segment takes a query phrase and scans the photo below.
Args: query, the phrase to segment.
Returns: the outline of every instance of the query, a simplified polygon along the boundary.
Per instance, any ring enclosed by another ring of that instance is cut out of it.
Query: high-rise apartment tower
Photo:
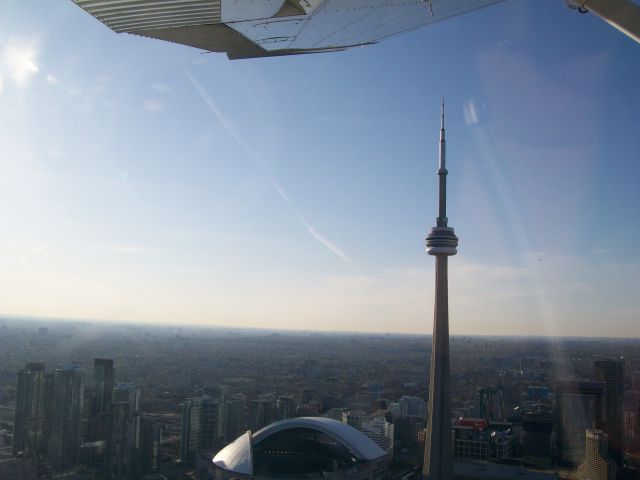
[[[74,364],[64,368],[56,370],[52,376],[50,386],[51,390],[49,407],[50,423],[50,429],[48,441],[48,455],[51,466],[56,472],[78,465],[80,450],[80,433],[84,386],[82,373]]]
[[[576,467],[584,461],[585,451],[585,430],[603,429],[603,406],[605,386],[604,382],[589,382],[561,381],[556,386],[555,429],[557,461],[562,465],[569,467]]]
[[[107,424],[110,413],[110,408],[113,401],[114,379],[113,359],[97,358],[94,361],[94,388],[90,400],[89,437],[91,441],[105,440],[107,436],[107,431],[109,427]]]
[[[183,406],[182,433],[181,458],[183,462],[193,462],[197,453],[201,451],[212,451],[219,445],[219,429],[218,427],[220,403],[217,399],[205,396],[206,397],[191,398],[186,400]]]
[[[578,469],[578,478],[582,480],[614,480],[617,475],[617,466],[609,455],[608,440],[607,435],[600,430],[587,430],[585,433],[585,459]]]
[[[13,444],[12,452],[14,456],[21,452],[28,450],[38,454],[43,453],[44,445],[45,411],[45,384],[46,376],[44,363],[28,363],[25,368],[19,371],[16,398]]]
[[[594,375],[597,380],[605,383],[604,407],[604,432],[607,436],[608,442],[609,455],[616,464],[617,468],[617,478],[622,478],[624,455],[624,413],[623,409],[624,393],[624,359],[609,359],[597,358],[594,362]]]
[[[114,381],[113,359],[96,358],[94,361],[94,372],[95,394],[97,401],[97,408],[98,412],[107,413],[109,412],[113,397]]]

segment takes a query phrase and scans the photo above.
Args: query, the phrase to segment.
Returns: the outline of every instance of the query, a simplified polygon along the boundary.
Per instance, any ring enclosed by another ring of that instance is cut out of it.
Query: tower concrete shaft
[[[426,240],[427,252],[436,257],[436,271],[434,317],[431,364],[428,418],[424,457],[423,476],[429,480],[449,480],[454,478],[451,424],[451,405],[449,372],[450,370],[449,349],[448,290],[448,256],[457,254],[458,239],[452,228],[447,226],[446,207],[446,145],[444,123],[444,102],[442,102],[440,144],[440,153],[438,174],[439,178],[439,215],[436,221],[436,226],[431,229]]]

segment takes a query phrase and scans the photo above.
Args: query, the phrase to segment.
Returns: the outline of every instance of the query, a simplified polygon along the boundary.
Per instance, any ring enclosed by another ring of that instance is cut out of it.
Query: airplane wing
[[[182,44],[213,52],[225,52],[230,59],[250,58],[335,51],[376,42],[388,37],[502,1],[498,0],[72,0],[78,5],[115,32],[123,32]]]
[[[631,0],[567,0],[568,5],[573,8],[579,9],[583,14],[590,11],[640,44],[640,6],[635,2]]]

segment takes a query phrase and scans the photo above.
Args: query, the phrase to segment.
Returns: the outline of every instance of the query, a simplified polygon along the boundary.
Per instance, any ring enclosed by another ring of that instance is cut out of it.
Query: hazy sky
[[[432,327],[434,259],[424,253],[424,237],[436,219],[436,166],[440,98],[446,97],[449,183],[449,219],[460,239],[459,254],[450,260],[450,320],[452,333],[640,336],[640,294],[640,101],[640,46],[595,17],[576,13],[559,0],[540,2],[509,1],[373,45],[339,53],[237,61],[185,47],[113,32],[69,1],[0,1],[0,314],[150,322],[312,329],[429,333]]]

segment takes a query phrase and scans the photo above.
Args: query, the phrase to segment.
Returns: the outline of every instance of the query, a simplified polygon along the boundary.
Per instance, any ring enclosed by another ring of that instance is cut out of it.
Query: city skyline
[[[634,336],[640,305],[636,297],[640,256],[632,242],[640,230],[637,222],[639,165],[633,159],[640,146],[636,137],[639,67],[628,61],[638,48],[634,42],[590,15],[578,15],[559,1],[540,8],[508,2],[354,51],[305,57],[230,62],[222,55],[207,55],[193,49],[113,33],[68,1],[45,6],[40,12],[22,2],[0,2],[0,187],[0,215],[6,234],[0,241],[1,317],[26,316],[309,330],[429,333],[434,271],[423,251],[424,230],[435,212],[436,190],[430,182],[437,145],[437,112],[441,96],[448,98],[448,128],[457,141],[451,148],[457,173],[449,189],[450,211],[464,244],[450,275],[452,334]]]
[[[428,377],[429,343],[418,337],[385,336],[222,334],[152,328],[123,329],[115,326],[88,334],[76,325],[42,324],[37,328],[27,324],[15,323],[1,326],[0,349],[5,368],[0,385],[0,471],[4,478],[36,479],[38,472],[82,473],[88,478],[139,478],[144,472],[177,479],[196,471],[201,478],[216,478],[216,469],[246,473],[284,467],[293,479],[303,469],[340,470],[353,467],[353,455],[344,456],[342,449],[318,448],[316,431],[330,436],[321,441],[325,448],[336,440],[353,453],[368,451],[389,479],[421,478],[423,451],[428,438],[428,404],[434,393]],[[612,480],[638,471],[640,375],[639,339],[620,340],[469,338],[452,341],[450,415],[455,474],[485,479],[488,471],[501,471],[509,478],[531,472],[538,478],[587,478],[592,471]],[[290,429],[289,448],[269,448],[271,434]],[[335,453],[340,463],[318,463],[318,452]],[[254,446],[252,455],[228,455]],[[93,429],[94,420],[105,428]],[[301,438],[300,429],[311,428]],[[75,429],[79,417],[83,428]]]

